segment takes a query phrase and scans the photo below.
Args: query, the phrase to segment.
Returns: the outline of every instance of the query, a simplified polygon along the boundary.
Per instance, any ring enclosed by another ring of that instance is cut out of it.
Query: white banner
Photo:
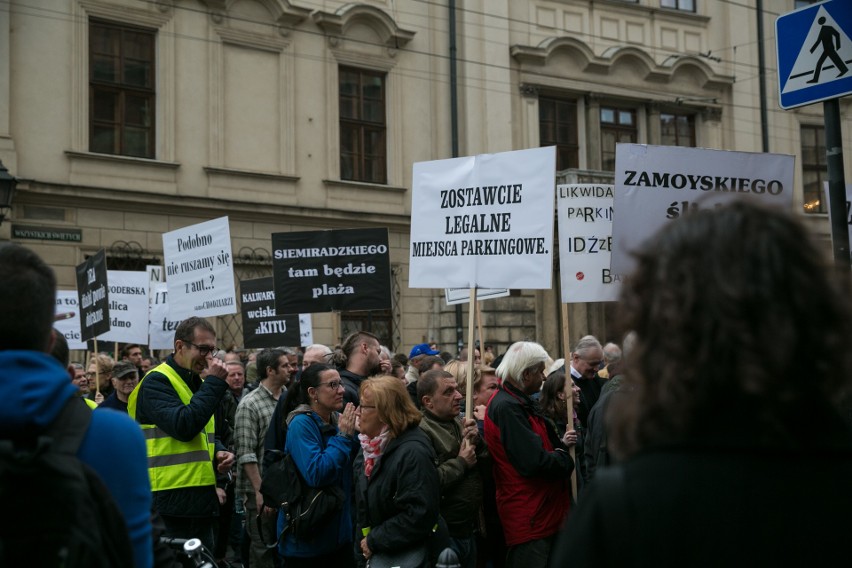
[[[307,347],[313,344],[312,321],[312,314],[299,314],[300,334],[300,345],[303,347]]]
[[[561,295],[563,303],[598,302],[617,301],[621,288],[621,276],[612,272],[610,268],[613,219],[613,185],[581,184],[581,185],[557,185],[557,210],[561,283]]]
[[[548,147],[417,163],[413,167],[413,189],[411,223],[409,286],[413,288],[474,288],[545,289],[551,288],[555,160],[555,148]]]
[[[693,148],[657,146],[633,144],[617,144],[615,169],[613,242],[611,269],[617,273],[628,273],[635,263],[630,254],[669,221],[695,210],[738,199],[753,198],[767,205],[790,209],[792,203],[794,164],[794,156],[775,154],[739,152]]]
[[[146,272],[148,276],[149,282],[154,283],[165,282],[163,270],[162,266],[156,265],[146,265]]]
[[[445,290],[445,296],[447,305],[470,303],[470,288],[449,288]],[[477,301],[509,296],[511,292],[507,289],[483,289],[476,289],[476,297]]]
[[[164,283],[151,283],[151,290],[150,318],[149,327],[149,340],[148,345],[150,349],[173,349],[174,345],[174,333],[182,318],[171,318],[169,314],[168,289],[168,285]]]
[[[232,254],[228,218],[223,217],[163,234],[166,277],[170,301],[170,317],[181,320],[191,316],[207,317],[236,313],[236,301]]]
[[[55,314],[57,318],[54,323],[53,327],[63,334],[69,345],[69,349],[76,350],[86,350],[86,343],[81,340],[80,311],[78,308],[78,295],[76,290],[57,290],[56,297],[56,305]]]
[[[148,336],[148,273],[139,271],[115,271],[109,270],[107,279],[109,291],[110,323],[110,331],[98,337],[99,341],[147,344]]]

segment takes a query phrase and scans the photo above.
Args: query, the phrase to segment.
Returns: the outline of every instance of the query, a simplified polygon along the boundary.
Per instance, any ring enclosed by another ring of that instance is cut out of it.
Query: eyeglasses
[[[336,390],[342,386],[342,381],[338,380],[333,380],[335,381],[331,381],[324,383],[319,383],[318,386],[327,386],[332,390]]]
[[[85,373],[85,378],[92,378],[96,377],[96,373],[94,372],[89,372]],[[110,374],[110,373],[102,371],[98,374],[101,376],[106,376]]]
[[[130,373],[120,377],[116,377],[117,380],[137,380],[138,378],[135,373]]]
[[[189,341],[184,342],[191,346],[196,348],[202,356],[206,356],[209,354],[218,350],[217,346],[202,345],[198,345],[193,343]]]

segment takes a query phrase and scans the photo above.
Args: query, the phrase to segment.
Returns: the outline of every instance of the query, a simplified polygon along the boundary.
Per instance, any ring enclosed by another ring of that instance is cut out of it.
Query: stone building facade
[[[313,314],[315,341],[334,345],[351,329],[371,328],[396,350],[407,352],[413,344],[435,340],[451,352],[467,319],[445,305],[442,290],[409,289],[407,282],[412,163],[451,157],[454,141],[451,85],[456,84],[458,154],[469,155],[556,144],[561,179],[608,176],[616,141],[684,145],[761,152],[760,79],[766,84],[768,150],[797,156],[795,207],[818,233],[827,238],[828,222],[816,188],[825,179],[820,105],[784,112],[778,108],[772,32],[774,17],[804,3],[793,0],[765,0],[766,69],[758,67],[757,13],[751,3],[702,0],[474,0],[450,3],[407,0],[13,0],[0,5],[0,160],[19,181],[12,209],[0,229],[0,239],[30,245],[56,269],[62,288],[74,288],[74,266],[104,247],[113,268],[134,268],[162,260],[162,232],[225,215],[229,216],[238,279],[270,275],[271,233],[335,228],[388,227],[393,269],[393,308],[385,312]],[[613,308],[597,304],[571,306],[563,319],[556,277],[551,291],[521,291],[481,304],[482,339],[501,351],[514,340],[536,339],[555,355],[586,332],[608,339]],[[238,317],[216,318],[224,343],[241,343]],[[841,101],[845,132],[849,132],[849,102]],[[453,49],[449,31],[453,16],[457,31]],[[457,80],[450,80],[455,55]]]

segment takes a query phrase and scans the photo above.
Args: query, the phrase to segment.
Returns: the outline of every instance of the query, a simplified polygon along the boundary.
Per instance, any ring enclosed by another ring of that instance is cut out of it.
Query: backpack
[[[124,517],[97,473],[76,455],[90,425],[92,411],[78,397],[72,397],[50,425],[41,432],[24,431],[14,436],[0,438],[0,500],[3,504],[4,518],[0,535],[0,566],[28,566],[74,568],[134,566],[133,549]]]
[[[290,454],[279,450],[266,450],[264,457],[264,465],[260,490],[266,503],[275,503],[285,516],[285,523],[279,539],[289,530],[299,539],[306,539],[313,535],[317,529],[327,522],[332,515],[342,509],[345,497],[342,489],[336,485],[319,488],[310,487],[304,480]],[[289,423],[296,415],[307,414],[307,410],[297,410],[288,417],[284,432],[285,441]],[[336,431],[333,425],[325,425],[320,429],[322,443],[325,448],[325,436],[329,430]],[[263,543],[269,547],[274,547],[276,543]]]

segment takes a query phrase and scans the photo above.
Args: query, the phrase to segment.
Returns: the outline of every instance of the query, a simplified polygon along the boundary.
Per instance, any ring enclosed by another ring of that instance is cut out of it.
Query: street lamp
[[[5,211],[11,208],[17,182],[16,178],[9,174],[8,169],[0,162],[0,226],[5,218]]]

